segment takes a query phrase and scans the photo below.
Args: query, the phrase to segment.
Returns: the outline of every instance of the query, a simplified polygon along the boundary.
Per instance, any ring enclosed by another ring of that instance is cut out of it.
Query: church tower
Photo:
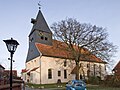
[[[46,22],[44,17],[43,16],[42,12],[41,11],[40,9],[38,13],[38,14],[36,18],[37,19],[31,19],[31,22],[33,25],[32,29],[29,35],[29,46],[28,53],[26,61],[27,62],[40,55],[39,54],[39,53],[35,45],[35,43],[39,43],[48,45],[52,45],[52,33],[50,29],[49,28],[49,27]]]

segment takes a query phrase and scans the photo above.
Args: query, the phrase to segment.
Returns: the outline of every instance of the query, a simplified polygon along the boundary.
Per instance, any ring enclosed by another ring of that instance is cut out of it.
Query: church
[[[57,44],[59,44],[62,42],[52,39],[52,32],[49,27],[41,11],[39,9],[36,19],[31,19],[31,24],[32,22],[33,26],[30,33],[29,34],[29,45],[28,52],[25,64],[26,66],[26,68],[22,70],[22,76],[24,81],[27,82],[35,84],[47,84],[56,83],[59,81],[61,81],[63,83],[73,79],[75,79],[75,71],[76,69],[74,60],[71,61],[70,59],[71,57],[69,53],[64,50],[57,48]],[[105,62],[98,58],[94,56],[91,60],[87,61],[88,60],[82,60],[80,61],[80,65],[82,65],[83,69],[79,69],[79,71],[78,71],[82,77],[84,75],[87,80],[89,77],[90,76],[99,76],[103,80],[106,74],[106,62]],[[84,70],[84,74],[83,72]]]

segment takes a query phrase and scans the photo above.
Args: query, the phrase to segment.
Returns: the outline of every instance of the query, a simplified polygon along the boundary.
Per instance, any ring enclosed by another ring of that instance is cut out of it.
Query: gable
[[[0,63],[0,70],[3,69],[5,69]]]
[[[113,71],[116,70],[120,70],[120,60],[114,68]]]

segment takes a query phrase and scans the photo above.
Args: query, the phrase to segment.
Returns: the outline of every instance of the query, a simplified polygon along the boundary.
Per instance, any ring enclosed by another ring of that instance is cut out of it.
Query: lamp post
[[[7,48],[10,53],[10,58],[11,56],[10,63],[10,90],[12,90],[12,67],[13,55],[16,50],[16,49],[19,44],[15,39],[14,41],[12,37],[11,39],[6,40],[2,40],[6,43]]]

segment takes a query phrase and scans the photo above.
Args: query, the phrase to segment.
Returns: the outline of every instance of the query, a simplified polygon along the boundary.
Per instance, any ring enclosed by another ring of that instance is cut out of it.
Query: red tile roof
[[[39,68],[40,67],[36,67],[27,72],[29,75],[31,71],[37,71],[35,70]]]
[[[113,71],[116,70],[120,70],[120,60],[114,68]]]
[[[114,68],[113,71],[114,71],[116,76],[117,76],[118,79],[120,79],[120,60]]]
[[[36,67],[31,70],[29,71],[34,71],[40,67]]]
[[[24,73],[28,71],[29,70],[24,69],[23,68],[21,73]]]
[[[1,64],[0,63],[0,68],[5,69]]]
[[[36,43],[36,45],[38,49],[42,54],[44,56],[58,57],[63,58],[71,58],[69,54],[70,52],[67,51],[59,48],[56,47],[58,47],[57,44],[61,45],[60,44],[60,42],[54,41],[53,42],[53,46],[46,45],[44,44]]]
[[[53,45],[51,46],[39,43],[36,43],[36,46],[38,49],[42,54],[44,56],[54,57],[63,58],[73,59],[72,54],[72,53],[67,50],[65,50],[67,46],[66,45],[65,43],[55,40],[53,40]],[[88,61],[93,62],[106,63],[104,62],[99,58],[95,57],[97,56],[91,55],[90,58],[90,60]],[[83,51],[83,53],[88,52],[85,48]],[[62,47],[64,48],[61,48]]]

